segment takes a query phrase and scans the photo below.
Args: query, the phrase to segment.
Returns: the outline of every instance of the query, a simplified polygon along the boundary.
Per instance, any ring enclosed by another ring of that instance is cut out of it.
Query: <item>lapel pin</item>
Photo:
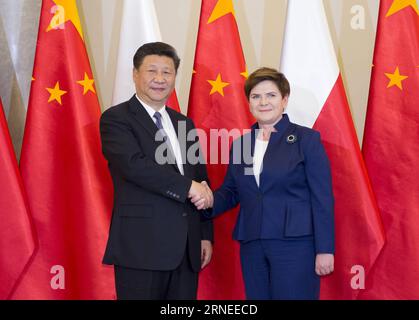
[[[297,136],[293,134],[292,134],[288,136],[287,136],[286,140],[288,144],[295,144],[293,143],[297,142]]]

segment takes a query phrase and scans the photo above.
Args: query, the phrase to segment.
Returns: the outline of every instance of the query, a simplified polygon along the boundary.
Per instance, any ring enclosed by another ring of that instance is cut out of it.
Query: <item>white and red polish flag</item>
[[[364,285],[365,277],[371,269],[385,242],[380,216],[362,158],[345,91],[329,30],[322,0],[294,0],[288,2],[287,18],[281,62],[281,69],[290,82],[291,92],[287,112],[292,122],[318,130],[331,164],[334,198],[335,196],[335,270],[333,274],[322,278],[320,299],[356,299]]]
[[[161,41],[161,35],[153,0],[124,0],[123,5],[122,20],[120,34],[120,40],[118,49],[117,66],[113,93],[112,104],[115,105],[121,103],[130,99],[135,92],[135,87],[132,79],[133,65],[133,57],[139,47],[145,43]],[[167,105],[173,109],[180,112],[179,104],[177,98],[175,90],[168,100]]]

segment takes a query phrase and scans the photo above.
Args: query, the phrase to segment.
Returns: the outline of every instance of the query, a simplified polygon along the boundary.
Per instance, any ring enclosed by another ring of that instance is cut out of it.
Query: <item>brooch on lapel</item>
[[[288,136],[287,136],[286,140],[288,144],[294,144],[298,140],[296,135],[292,134]]]

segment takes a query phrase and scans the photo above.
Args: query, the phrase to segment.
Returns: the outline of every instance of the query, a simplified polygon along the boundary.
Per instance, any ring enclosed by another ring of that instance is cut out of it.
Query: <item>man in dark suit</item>
[[[101,116],[100,126],[103,152],[108,162],[114,186],[114,205],[109,237],[103,262],[115,266],[115,280],[118,299],[196,299],[198,272],[208,264],[211,258],[213,233],[211,220],[204,220],[190,200],[202,198],[204,203],[209,203],[212,196],[200,182],[208,180],[205,165],[201,162],[191,161],[186,157],[188,149],[199,141],[196,135],[192,142],[189,133],[194,130],[193,122],[181,114],[166,107],[165,103],[174,89],[176,75],[180,61],[174,48],[164,42],[147,43],[140,47],[134,57],[133,79],[136,87],[136,93],[130,100],[109,109]]]

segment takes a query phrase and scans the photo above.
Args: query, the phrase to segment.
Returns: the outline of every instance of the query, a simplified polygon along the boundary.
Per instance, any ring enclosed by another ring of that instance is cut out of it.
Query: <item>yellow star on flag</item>
[[[207,23],[208,24],[209,24],[222,17],[230,13],[234,14],[235,16],[234,8],[232,0],[218,0],[218,1]]]
[[[83,95],[87,95],[85,94],[89,91],[93,91],[91,92],[96,93],[94,87],[93,88],[94,80],[95,79],[90,79],[87,74],[86,71],[84,75],[84,80],[77,81],[77,83],[83,86],[84,90]]]
[[[216,80],[208,80],[212,87],[210,94],[211,95],[217,92],[222,96],[224,97],[224,93],[223,88],[231,84],[227,83],[228,82],[223,82],[221,78],[221,74],[219,73]]]
[[[77,7],[76,0],[52,0],[58,6],[54,10],[55,15],[51,20],[50,24],[47,29],[47,33],[53,29],[57,29],[64,28],[64,24],[68,21],[71,21],[77,30],[81,38],[83,39],[83,35],[80,20],[78,13]]]
[[[62,105],[61,97],[68,92],[60,89],[59,83],[58,80],[54,88],[46,88],[46,90],[50,93],[50,97],[48,101],[48,103],[55,100],[61,105]]]
[[[248,71],[247,69],[243,72],[239,74],[241,75],[246,79],[248,79],[249,76]]]
[[[409,77],[400,74],[399,67],[397,67],[394,73],[394,74],[389,73],[385,73],[385,74],[390,80],[390,81],[387,87],[388,88],[395,86],[396,86],[401,90],[403,90],[402,83],[402,81],[406,80]]]
[[[419,11],[417,1],[415,0],[394,0],[389,10],[386,15],[386,18],[410,6],[416,13],[418,15],[419,15]]]

